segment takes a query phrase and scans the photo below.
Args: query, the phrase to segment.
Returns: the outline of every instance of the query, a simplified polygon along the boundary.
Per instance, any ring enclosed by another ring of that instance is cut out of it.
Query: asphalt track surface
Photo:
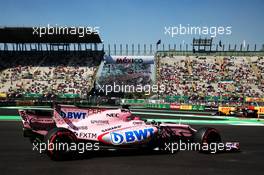
[[[65,161],[51,161],[46,155],[40,154],[36,151],[32,151],[33,146],[28,140],[22,136],[22,123],[17,121],[1,121],[0,124],[0,174],[48,174],[53,175],[64,174],[62,175],[73,174],[77,175],[84,174],[105,174],[109,175],[146,174],[158,175],[169,174],[238,174],[263,174],[264,149],[264,138],[263,140],[264,127],[254,126],[228,126],[218,125],[212,126],[219,130],[223,136],[223,140],[235,141],[239,141],[241,146],[241,152],[237,153],[205,154],[192,151],[181,151],[174,154],[162,154],[155,152],[119,151],[105,152],[98,152],[91,155],[83,156],[77,160]],[[195,125],[195,129],[202,126]]]

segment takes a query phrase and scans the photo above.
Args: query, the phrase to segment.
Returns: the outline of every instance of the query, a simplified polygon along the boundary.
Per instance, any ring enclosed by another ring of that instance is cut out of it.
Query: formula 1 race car
[[[187,143],[207,144],[216,143],[221,143],[221,137],[218,131],[213,128],[203,128],[196,130],[187,125],[171,123],[159,123],[152,121],[145,121],[136,116],[133,116],[128,108],[120,108],[90,107],[81,107],[66,105],[56,105],[53,110],[53,112],[42,110],[19,110],[19,113],[22,118],[24,135],[25,137],[29,137],[33,144],[39,143],[46,144],[44,151],[51,159],[58,160],[72,157],[77,154],[76,149],[80,143],[90,143],[88,150],[133,149],[142,149],[166,151],[179,150],[174,147],[176,143],[182,142]],[[228,145],[224,145],[223,149],[224,151],[239,150],[239,143],[228,142]],[[64,149],[58,149],[57,144],[62,145],[67,144],[71,146]],[[207,152],[212,152],[208,148]]]
[[[218,110],[218,112],[214,114],[216,115],[225,116],[231,116],[245,118],[258,118],[258,110],[253,107],[255,106],[243,106],[239,107],[219,107]]]

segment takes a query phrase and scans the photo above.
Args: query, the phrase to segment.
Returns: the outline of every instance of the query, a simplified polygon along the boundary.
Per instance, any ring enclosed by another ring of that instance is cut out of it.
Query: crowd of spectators
[[[235,100],[244,97],[263,97],[264,89],[264,57],[231,57],[209,56],[175,56],[173,57],[160,57],[156,63],[157,69],[156,75],[157,79],[156,83],[159,85],[165,85],[166,89],[164,93],[158,94],[164,97],[169,96],[188,96],[189,101],[193,102],[197,100],[201,100],[208,96],[228,97]],[[5,93],[10,97],[19,97],[23,94],[43,94],[44,97],[51,97],[60,94],[74,94],[85,95],[93,88],[96,74],[101,63],[101,59],[94,56],[89,57],[85,56],[68,55],[62,56],[49,55],[41,56],[16,56],[0,57],[0,93]],[[144,64],[139,65],[131,64],[126,65],[122,64],[104,64],[98,82],[102,85],[115,83],[120,85],[124,84],[133,85],[145,85],[153,83],[153,73],[152,65]]]
[[[264,85],[263,79],[264,71],[264,61],[262,57],[230,57],[208,56],[204,57],[192,56],[176,56],[174,57],[164,57],[159,59],[158,70],[158,83],[166,86],[166,92],[161,95],[165,96],[182,95],[188,96],[192,99],[207,96],[222,96],[233,97],[233,98],[245,96],[252,97],[263,97]]]
[[[49,56],[16,56],[12,58],[8,57],[1,57],[0,60],[1,64],[0,79],[0,92],[6,93],[8,97],[19,97],[23,94],[43,94],[44,97],[48,97],[60,94],[77,94],[81,95],[85,94],[93,87],[93,83],[95,79],[95,75],[99,66],[100,62],[100,58],[93,57],[77,56],[67,56],[63,57],[55,56]]]

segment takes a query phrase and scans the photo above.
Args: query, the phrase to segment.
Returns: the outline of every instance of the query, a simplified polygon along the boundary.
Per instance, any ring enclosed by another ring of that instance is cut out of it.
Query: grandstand
[[[19,56],[11,57],[1,57],[0,61],[5,63],[5,68],[3,68],[0,74],[1,78],[0,80],[1,84],[0,88],[0,92],[7,92],[9,97],[13,97],[20,96],[24,94],[31,94],[48,96],[62,94],[74,94],[85,95],[92,87],[95,74],[100,63],[99,58],[90,57],[74,56],[64,56],[57,61],[58,56]],[[8,62],[7,59],[12,59],[12,62]],[[28,63],[25,66],[24,62]]]
[[[97,34],[90,35],[80,38],[77,36],[62,36],[55,38],[52,35],[41,38],[30,36],[32,35],[31,28],[5,28],[0,30],[0,42],[4,45],[4,49],[0,51],[0,83],[1,81],[0,92],[2,97],[13,98],[29,97],[38,98],[54,98],[57,96],[66,97],[65,96],[83,98],[92,89],[97,71],[103,57],[103,51],[94,49],[87,49],[86,44],[92,44],[96,45],[102,42]],[[71,51],[71,45],[73,46]]]
[[[155,56],[151,44],[148,51],[145,44],[142,55],[139,44],[137,50],[133,50],[135,45],[132,45],[132,52],[128,52],[128,44],[125,48],[125,52],[120,50],[120,55],[118,55],[115,44],[114,50],[115,56],[111,56],[110,46],[108,47],[107,56],[120,61],[107,62],[104,56],[104,45],[100,51],[97,45],[101,43],[100,37],[96,34],[88,35],[82,38],[75,36],[65,36],[57,37],[45,35],[42,39],[32,35],[32,28],[2,28],[0,32],[0,100],[18,99],[49,100],[56,100],[59,98],[82,99],[90,99],[91,96],[103,96],[106,98],[111,98],[114,94],[106,97],[105,94],[98,94],[98,90],[95,86],[96,84],[105,85],[105,84],[112,85],[114,81],[118,85],[146,85],[150,84],[165,85],[167,91],[145,96],[144,92],[138,95],[143,98],[155,98],[164,99],[168,102],[191,103],[211,102],[234,101],[242,102],[246,97],[257,98],[262,98],[264,91],[264,66],[263,51],[256,51],[256,45],[254,51],[244,50],[237,51],[235,50],[213,50],[212,45],[212,40],[204,40],[210,44],[200,46],[202,39],[193,41],[198,43],[192,47],[195,52],[184,50],[177,50],[175,44],[173,49],[164,50],[164,44],[162,50],[156,51]],[[144,62],[137,64],[120,60],[121,58],[131,60],[135,59],[152,60],[151,62]],[[124,94],[119,94],[118,97],[124,97]],[[119,49],[123,49],[122,44]],[[138,98],[133,95],[132,98]],[[194,49],[198,46],[198,50]],[[129,56],[123,54],[129,54]]]
[[[166,96],[188,96],[188,99],[193,101],[198,100],[204,101],[206,97],[210,96],[217,97],[225,97],[229,99],[235,99],[247,97],[263,97],[264,90],[263,75],[263,57],[253,56],[251,57],[239,56],[171,56],[166,56],[162,57],[159,57],[158,66],[158,83],[166,85],[166,92],[159,95]]]

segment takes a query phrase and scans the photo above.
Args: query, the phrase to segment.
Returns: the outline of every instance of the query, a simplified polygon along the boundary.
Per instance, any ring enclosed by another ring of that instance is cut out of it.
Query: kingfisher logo
[[[154,129],[152,128],[146,128],[148,129],[143,129],[131,131],[126,131],[128,132],[122,133],[112,132],[111,135],[111,140],[113,144],[118,145],[124,143],[130,143],[144,140],[148,138],[148,136],[151,137],[154,135]]]
[[[60,114],[60,115],[62,118],[75,119],[85,119],[87,113],[83,112],[65,112],[61,111]]]

